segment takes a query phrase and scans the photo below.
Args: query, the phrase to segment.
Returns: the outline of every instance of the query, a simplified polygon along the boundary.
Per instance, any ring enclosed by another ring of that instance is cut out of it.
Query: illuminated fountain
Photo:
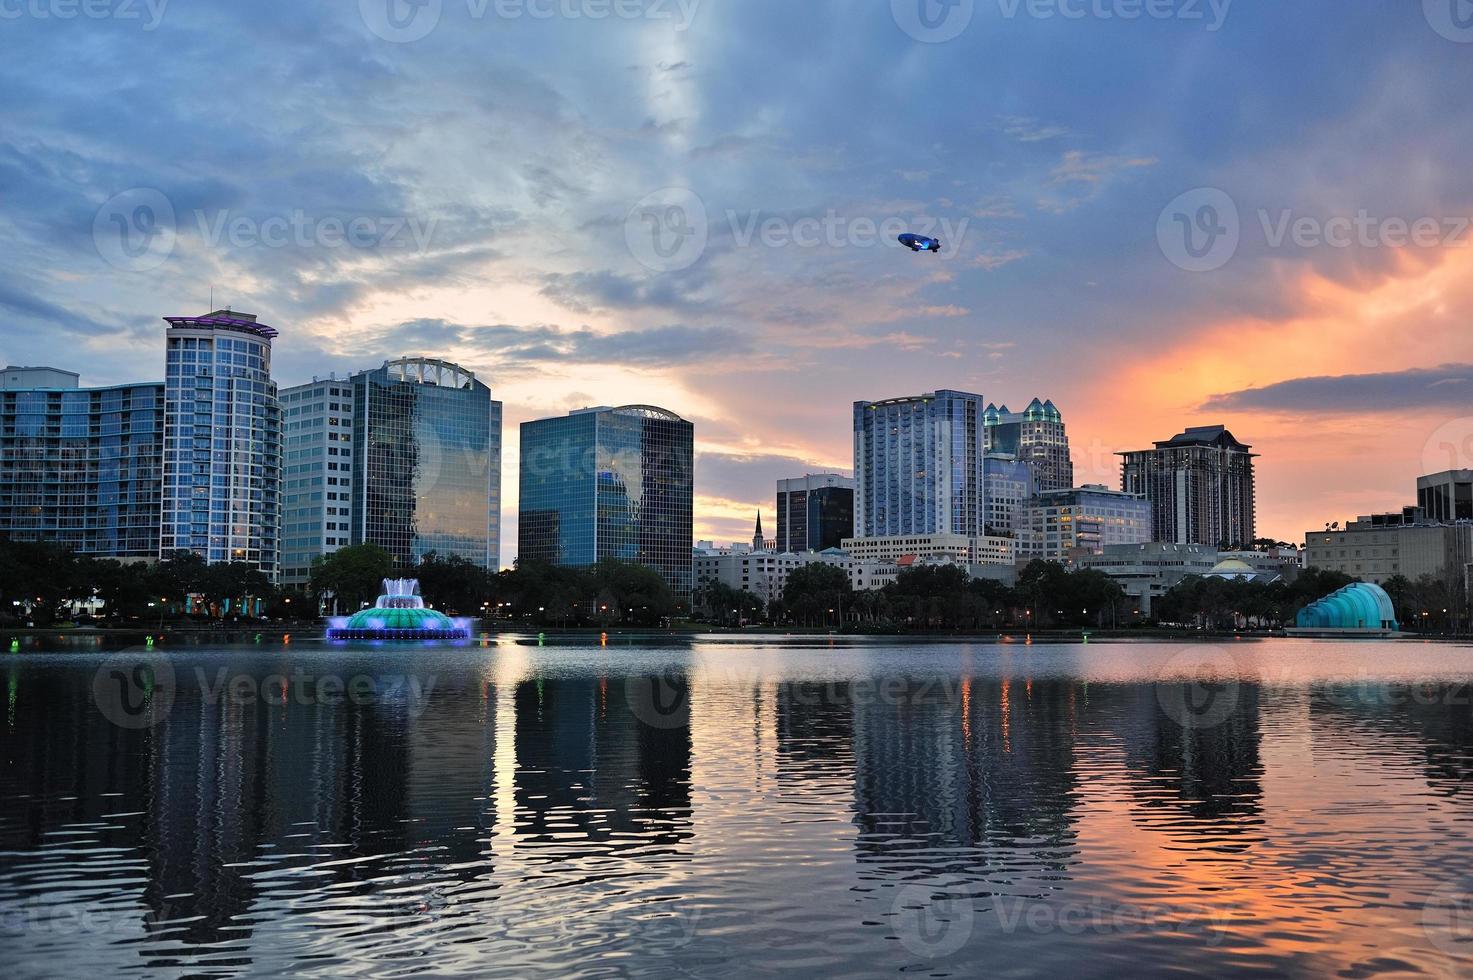
[[[425,606],[423,598],[418,594],[419,582],[413,579],[385,580],[383,582],[384,594],[380,595],[374,607],[361,610],[349,617],[330,617],[327,634],[328,640],[388,640],[399,641],[468,639],[471,634],[471,619],[453,618]]]

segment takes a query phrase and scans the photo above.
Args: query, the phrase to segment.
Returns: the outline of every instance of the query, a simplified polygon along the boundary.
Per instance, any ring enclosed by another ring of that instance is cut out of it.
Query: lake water
[[[1445,643],[1308,641],[1048,644],[756,638],[578,640],[558,646],[505,635],[458,647],[334,647],[303,637],[283,643],[110,650],[103,640],[0,654],[5,691],[0,787],[0,963],[6,977],[70,975],[652,976],[861,975],[1108,977],[1178,974],[1358,977],[1473,973],[1473,648]]]

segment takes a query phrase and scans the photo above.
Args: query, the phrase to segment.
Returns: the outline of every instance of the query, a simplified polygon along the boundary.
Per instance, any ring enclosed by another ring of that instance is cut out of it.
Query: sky
[[[696,423],[696,537],[746,541],[758,507],[772,514],[775,479],[852,466],[851,402],[955,388],[1016,408],[1051,397],[1067,421],[1079,481],[1119,487],[1117,452],[1146,447],[1191,425],[1223,423],[1257,452],[1259,533],[1297,543],[1308,529],[1412,503],[1418,473],[1473,466],[1473,104],[1473,5],[1466,0],[1381,3],[1190,0],[348,0],[237,3],[161,0],[0,0],[0,358],[79,370],[86,385],[162,378],[164,317],[229,305],[278,328],[273,374],[283,386],[412,354],[450,358],[475,371],[505,404],[503,562],[515,558],[518,423],[592,404],[656,403]],[[904,230],[941,237],[942,253],[909,253],[893,239]]]

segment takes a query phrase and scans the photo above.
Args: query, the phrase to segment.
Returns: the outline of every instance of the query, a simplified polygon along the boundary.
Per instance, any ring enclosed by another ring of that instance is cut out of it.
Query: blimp
[[[900,235],[898,239],[900,243],[915,252],[927,251],[934,252],[940,252],[943,243],[938,239],[926,236],[907,233]]]

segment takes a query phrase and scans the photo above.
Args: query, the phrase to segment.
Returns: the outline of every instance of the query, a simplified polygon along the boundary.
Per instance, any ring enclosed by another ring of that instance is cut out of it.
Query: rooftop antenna
[[[209,301],[208,310],[214,310],[213,299],[213,287],[211,283],[209,290]]]

